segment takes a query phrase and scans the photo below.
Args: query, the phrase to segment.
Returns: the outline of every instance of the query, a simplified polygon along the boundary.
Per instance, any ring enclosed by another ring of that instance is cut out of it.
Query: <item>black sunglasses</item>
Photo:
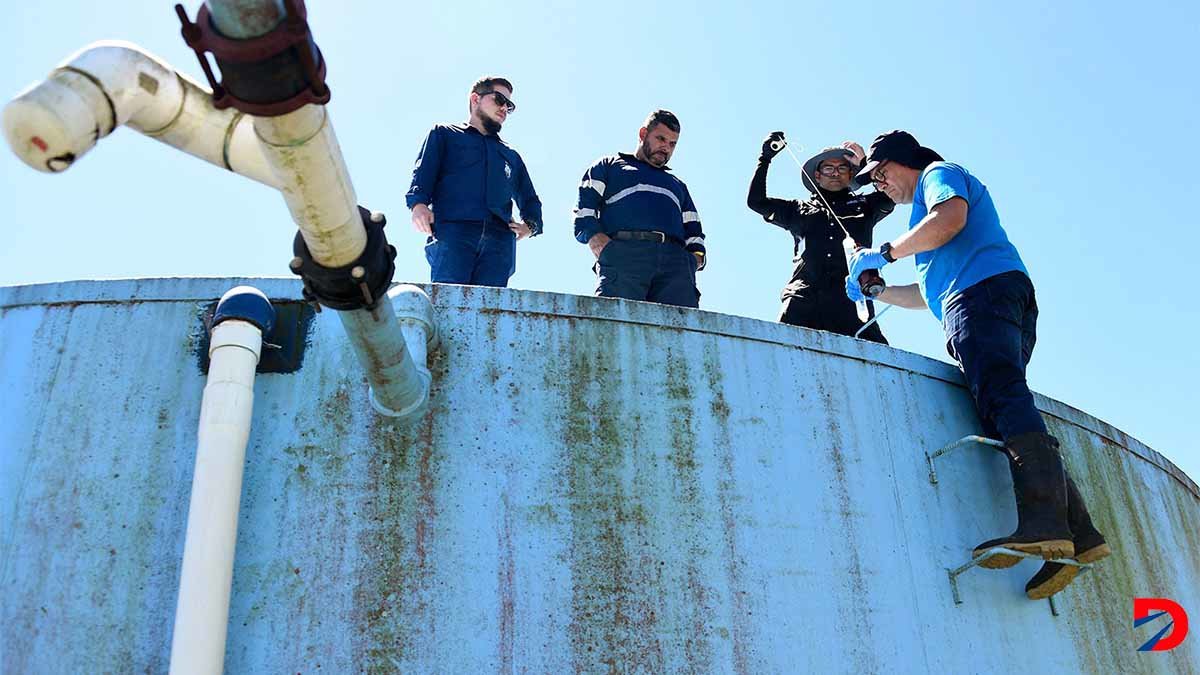
[[[502,93],[498,91],[490,91],[479,94],[481,99],[486,96],[492,95],[495,103],[506,108],[509,114],[514,113],[516,106],[514,102]]]

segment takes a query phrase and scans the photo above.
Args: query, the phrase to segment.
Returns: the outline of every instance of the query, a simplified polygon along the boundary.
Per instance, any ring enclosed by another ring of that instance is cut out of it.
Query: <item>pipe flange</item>
[[[367,234],[366,246],[358,258],[344,266],[333,268],[323,266],[314,260],[300,231],[296,234],[293,246],[295,256],[290,263],[291,271],[301,277],[304,283],[303,293],[306,300],[340,311],[364,309],[372,310],[387,291],[394,277],[396,250],[387,241],[384,231],[386,219],[381,212],[372,213],[359,205],[358,210]]]
[[[181,23],[181,32],[186,43],[195,52],[212,90],[214,108],[221,109],[232,107],[247,114],[263,117],[281,116],[309,104],[323,105],[330,100],[330,91],[325,81],[326,65],[309,29],[303,0],[283,0],[286,16],[275,28],[263,35],[248,39],[230,39],[220,34],[213,25],[210,11],[206,3],[199,10],[195,24],[190,21],[182,5],[176,4],[175,9]],[[218,83],[205,53],[211,53],[219,66],[222,79]]]

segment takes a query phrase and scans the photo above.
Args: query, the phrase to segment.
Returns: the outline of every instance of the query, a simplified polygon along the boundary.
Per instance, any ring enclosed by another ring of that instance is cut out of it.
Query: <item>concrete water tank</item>
[[[871,343],[746,318],[633,302],[514,290],[430,285],[440,332],[430,410],[421,422],[405,427],[372,412],[364,380],[335,315],[292,312],[292,371],[259,375],[242,500],[225,666],[227,672],[643,673],[990,672],[1195,673],[1200,667],[1200,638],[1192,636],[1170,653],[1136,652],[1152,631],[1132,627],[1132,598],[1164,596],[1200,613],[1200,490],[1158,453],[1100,420],[1044,396],[1037,399],[1114,554],[1049,602],[1026,600],[1022,587],[1038,563],[997,571],[973,569],[957,577],[958,604],[946,572],[967,562],[976,542],[1011,531],[1015,521],[1008,473],[1001,455],[976,445],[937,458],[937,484],[931,483],[925,454],[980,429],[958,372],[949,365]],[[230,287],[247,282],[296,311],[299,283],[280,279],[145,279],[0,288],[0,672],[163,672],[167,667],[203,379],[204,310]]]

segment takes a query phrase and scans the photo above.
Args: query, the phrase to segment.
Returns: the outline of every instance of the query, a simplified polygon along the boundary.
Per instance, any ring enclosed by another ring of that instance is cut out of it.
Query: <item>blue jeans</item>
[[[1024,273],[1013,271],[990,277],[970,287],[951,299],[944,309],[943,325],[947,338],[947,350],[961,365],[971,394],[987,435],[1005,440],[1022,433],[1048,431],[1026,382],[1026,369],[1036,342],[1036,325],[1038,310],[1032,283]]]
[[[491,223],[473,222],[437,222],[434,226],[434,235],[427,238],[425,253],[431,268],[431,280],[436,283],[468,284],[472,285],[506,287],[509,279],[515,271],[516,235],[497,221]]]
[[[695,283],[697,262],[694,255],[675,243],[661,243],[652,241],[612,239],[602,250],[594,269],[599,277],[595,295],[653,302],[694,308],[698,307],[700,295]]]

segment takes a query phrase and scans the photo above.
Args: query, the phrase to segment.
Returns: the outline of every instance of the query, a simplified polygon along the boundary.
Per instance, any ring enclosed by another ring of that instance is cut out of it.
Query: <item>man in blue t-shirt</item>
[[[542,207],[521,156],[498,136],[507,116],[515,111],[510,81],[493,75],[475,81],[468,98],[470,117],[465,124],[436,125],[428,135],[417,158],[407,199],[415,230],[427,235],[425,250],[433,282],[505,287],[515,270],[516,240],[542,233]],[[520,209],[522,221],[513,220],[513,200]]]
[[[897,130],[877,136],[857,179],[860,184],[870,183],[897,203],[913,204],[908,232],[877,248],[861,249],[852,256],[846,285],[847,295],[855,301],[863,299],[856,279],[863,271],[880,268],[903,257],[915,256],[918,284],[888,287],[877,299],[912,309],[928,307],[943,324],[949,353],[959,362],[987,435],[1003,439],[1012,475],[1019,524],[1013,534],[979,544],[973,553],[977,557],[999,546],[1051,559],[1070,557],[1087,564],[1111,554],[1109,547],[1092,522],[1081,495],[1065,469],[1058,451],[1059,443],[1048,431],[1026,382],[1026,368],[1035,344],[1038,310],[1032,283],[1016,248],[1009,242],[987,188],[962,166],[944,161],[937,153],[920,145],[910,133]],[[1030,599],[1049,597],[1071,583],[1079,568],[1047,562],[1025,587]],[[1011,567],[1021,559],[1000,554],[980,564],[990,568]]]

